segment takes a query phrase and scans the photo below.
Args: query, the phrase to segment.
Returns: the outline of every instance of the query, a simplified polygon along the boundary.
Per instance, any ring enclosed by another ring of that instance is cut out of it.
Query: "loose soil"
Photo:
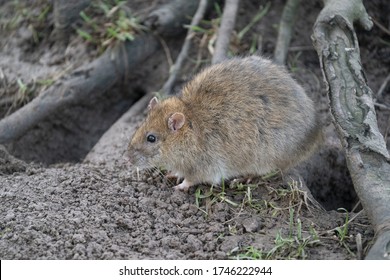
[[[254,179],[247,185],[231,181],[222,186],[200,185],[185,193],[172,190],[173,183],[158,173],[137,172],[126,160],[124,155],[127,143],[136,127],[144,117],[143,113],[133,116],[123,115],[134,102],[131,97],[135,91],[139,96],[160,89],[169,72],[169,66],[163,49],[151,57],[125,81],[101,96],[56,113],[33,128],[17,141],[0,147],[0,259],[204,259],[255,258],[358,259],[364,257],[373,241],[373,230],[359,204],[349,176],[341,146],[334,131],[328,111],[328,104],[317,57],[310,40],[313,24],[321,8],[320,1],[311,1],[300,8],[288,60],[288,68],[316,102],[323,117],[326,140],[322,148],[310,159],[297,168],[317,201],[322,205],[323,209],[313,205],[301,185],[289,185],[284,183],[282,174]],[[24,20],[12,30],[1,29],[0,74],[0,116],[4,117],[30,100],[46,87],[41,82],[67,74],[80,65],[94,59],[99,54],[76,34],[72,35],[64,55],[61,51],[61,47],[51,42],[52,16],[50,11],[47,20],[49,26],[40,30],[42,37],[38,43],[34,43],[33,34]],[[390,71],[390,37],[375,25],[370,33],[357,28],[363,64],[369,85],[375,94]],[[237,55],[247,55],[255,35],[261,35],[261,53],[271,58],[277,34],[275,27],[279,21],[284,1],[273,1],[268,14],[246,34],[239,43],[235,41],[231,50]],[[388,28],[390,24],[390,6],[385,0],[365,1],[369,14]],[[240,31],[247,25],[259,9],[258,1],[241,1],[236,30]],[[390,109],[377,109],[379,128],[390,146],[389,133]],[[129,6],[141,15],[147,7],[160,5],[163,1],[130,1]],[[201,34],[194,41],[191,57],[196,60],[198,53],[204,58],[210,58],[206,47],[201,47]],[[15,11],[11,4],[0,0],[0,17],[10,21]],[[166,41],[173,57],[177,56],[183,38],[174,38]],[[194,63],[188,59],[179,85],[194,74]],[[378,102],[390,108],[390,82]],[[32,13],[39,12],[45,1],[30,1]],[[27,86],[27,94],[16,100],[21,91],[17,79]],[[342,225],[352,219],[346,229]]]

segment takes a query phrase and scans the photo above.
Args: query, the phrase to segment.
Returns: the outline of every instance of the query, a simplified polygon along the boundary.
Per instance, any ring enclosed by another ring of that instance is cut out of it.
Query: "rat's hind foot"
[[[187,192],[190,186],[194,185],[194,184],[190,182],[186,179],[184,179],[183,182],[174,187],[175,190],[178,190]]]
[[[171,171],[168,171],[165,176],[167,179],[178,179],[179,177],[177,174]]]
[[[250,176],[252,177],[242,177],[236,178],[230,181],[231,186],[232,185],[235,185],[240,184],[247,185],[252,183],[256,177],[254,176]]]
[[[180,179],[179,175],[171,171],[169,171],[165,176],[166,179],[170,181],[171,181],[175,180],[176,182],[176,184],[179,184],[180,180]]]

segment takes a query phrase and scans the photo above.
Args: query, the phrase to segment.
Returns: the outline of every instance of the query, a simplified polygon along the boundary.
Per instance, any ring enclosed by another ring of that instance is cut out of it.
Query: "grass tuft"
[[[2,8],[0,12],[5,14],[0,14],[0,29],[4,31],[12,32],[21,27],[25,26],[27,30],[32,34],[28,37],[32,44],[38,44],[46,37],[53,25],[49,16],[52,13],[53,7],[52,1],[48,0],[40,0],[36,1],[32,4],[25,1],[13,0],[15,1],[9,1],[8,8]]]
[[[99,49],[100,53],[108,47],[113,45],[118,42],[133,41],[136,35],[146,30],[146,27],[141,24],[138,18],[133,15],[126,5],[126,1],[110,0],[104,0],[92,5],[84,11],[80,12],[80,16],[84,22],[83,26],[77,29],[77,32],[82,39]]]
[[[302,223],[300,219],[294,219],[294,209],[291,207],[290,212],[289,231],[286,237],[283,235],[281,230],[278,231],[274,241],[275,245],[270,250],[266,251],[258,249],[252,246],[248,246],[237,252],[233,252],[232,257],[240,260],[244,259],[257,260],[284,259],[307,259],[307,249],[320,245],[318,234],[312,225],[310,225],[309,233],[305,233],[302,228]]]

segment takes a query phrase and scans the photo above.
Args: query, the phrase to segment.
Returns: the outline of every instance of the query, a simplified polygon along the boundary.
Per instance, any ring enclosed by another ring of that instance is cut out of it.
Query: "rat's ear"
[[[149,102],[147,109],[148,109],[148,112],[154,108],[159,102],[157,98],[158,97],[153,97]]]
[[[177,112],[173,114],[172,114],[170,118],[168,120],[168,126],[171,131],[175,132],[180,129],[184,125],[185,121],[185,117],[183,113]]]

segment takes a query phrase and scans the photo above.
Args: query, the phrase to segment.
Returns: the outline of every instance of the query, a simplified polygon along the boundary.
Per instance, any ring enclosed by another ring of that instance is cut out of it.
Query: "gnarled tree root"
[[[52,86],[23,107],[0,121],[0,143],[7,143],[12,141],[23,135],[27,130],[53,113],[65,107],[74,105],[89,98],[92,98],[103,93],[123,78],[133,68],[152,54],[158,47],[158,40],[152,35],[140,36],[130,43],[121,44],[113,48],[108,50],[101,56],[92,62],[77,69],[68,76],[60,79]]]
[[[318,54],[325,82],[329,90],[329,94],[331,109],[337,131],[345,149],[347,158],[347,163],[355,189],[370,220],[374,227],[377,236],[376,241],[366,257],[368,259],[390,259],[390,172],[389,155],[383,138],[378,129],[371,88],[367,86],[360,60],[360,54],[357,37],[354,31],[353,22],[359,22],[367,31],[372,27],[372,23],[363,5],[361,0],[324,0],[325,6],[314,25],[313,41]]]

